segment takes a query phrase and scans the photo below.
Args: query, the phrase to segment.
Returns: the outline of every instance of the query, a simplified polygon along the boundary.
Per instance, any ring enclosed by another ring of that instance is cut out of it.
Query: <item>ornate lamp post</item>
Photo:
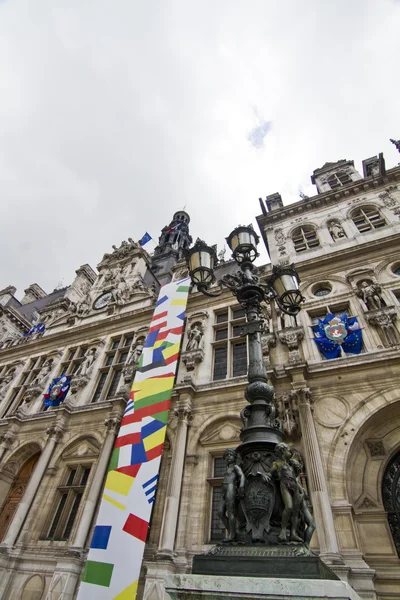
[[[258,255],[257,248],[260,239],[251,226],[238,226],[226,239],[239,268],[236,273],[222,276],[219,282],[220,286],[229,288],[245,310],[247,322],[241,332],[248,337],[249,358],[248,383],[244,396],[249,403],[241,412],[243,427],[241,434],[241,443],[234,453],[241,458],[235,463],[231,451],[226,453],[227,468],[223,492],[224,501],[221,510],[221,518],[228,532],[225,542],[239,541],[245,544],[259,542],[271,545],[285,542],[303,546],[301,550],[307,552],[314,525],[305,503],[304,491],[297,479],[301,467],[294,458],[291,449],[283,443],[284,435],[276,418],[276,409],[274,401],[274,389],[268,382],[262,355],[261,336],[264,326],[261,314],[263,301],[274,300],[284,313],[295,316],[299,311],[303,298],[299,290],[299,278],[293,265],[273,268],[272,275],[266,283],[261,283],[254,262]],[[198,239],[193,247],[187,251],[187,261],[192,282],[200,292],[210,297],[219,296],[223,291],[210,292],[209,288],[215,281],[214,268],[217,262],[216,252],[204,242]],[[293,550],[294,554],[300,552],[298,547]]]

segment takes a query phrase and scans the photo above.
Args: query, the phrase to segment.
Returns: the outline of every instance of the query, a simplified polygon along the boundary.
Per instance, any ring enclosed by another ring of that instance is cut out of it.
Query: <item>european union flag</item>
[[[146,232],[139,242],[140,245],[143,246],[151,240],[152,240],[152,238],[148,232]]]

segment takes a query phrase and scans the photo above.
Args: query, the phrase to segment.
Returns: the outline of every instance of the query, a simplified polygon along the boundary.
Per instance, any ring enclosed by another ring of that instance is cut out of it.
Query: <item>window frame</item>
[[[35,357],[29,358],[28,362],[26,366],[19,375],[16,380],[16,382],[12,387],[12,391],[10,399],[7,405],[3,409],[0,418],[5,418],[10,416],[16,412],[23,402],[26,389],[35,378],[41,369],[44,363],[48,359],[53,357],[50,355],[43,354]],[[10,393],[7,390],[7,395]]]
[[[93,470],[94,461],[80,461],[67,464],[61,479],[61,483],[57,487],[51,510],[42,531],[40,538],[41,541],[56,542],[68,542],[75,531],[84,502],[86,491],[90,488],[89,484]],[[85,482],[81,483],[86,472],[88,472]],[[75,509],[77,497],[80,498]],[[73,474],[71,483],[69,483],[72,472]],[[68,527],[68,534],[65,535]]]
[[[95,403],[109,400],[114,397],[120,385],[122,373],[124,367],[133,343],[135,339],[135,334],[132,330],[112,337],[109,341],[107,349],[103,357],[103,361],[102,366],[98,368],[94,387],[90,402]]]
[[[241,377],[247,375],[248,365],[248,351],[247,336],[243,336],[237,333],[237,328],[241,327],[246,324],[245,310],[237,305],[230,305],[214,312],[213,335],[214,339],[212,343],[213,355],[211,377],[211,381],[225,381],[232,378]],[[243,373],[234,376],[234,347],[242,343],[246,343],[246,367]],[[216,351],[220,348],[226,348],[226,372],[225,377],[215,377],[216,357]],[[219,331],[226,331],[227,335],[222,339],[216,339]],[[223,321],[219,320],[220,315],[227,313],[227,319]]]
[[[300,225],[293,230],[290,237],[291,237],[294,249],[297,254],[308,251],[309,250],[313,250],[321,245],[317,231],[317,229],[314,225],[310,224],[304,224]]]
[[[223,525],[221,521],[221,537],[214,537],[213,530],[214,493],[215,488],[222,488],[224,476],[216,476],[215,473],[217,465],[215,461],[220,460],[224,461],[223,456],[223,451],[222,451],[209,454],[209,461],[207,482],[208,484],[208,517],[207,522],[206,543],[211,544],[216,543],[220,543],[224,537]],[[215,511],[218,512],[218,507]]]
[[[359,233],[363,234],[380,229],[387,226],[386,219],[382,215],[381,211],[378,207],[370,205],[371,206],[360,206],[352,210],[350,216],[353,223]],[[375,219],[371,221],[371,217],[375,217]],[[356,219],[358,215],[359,219],[357,221]]]

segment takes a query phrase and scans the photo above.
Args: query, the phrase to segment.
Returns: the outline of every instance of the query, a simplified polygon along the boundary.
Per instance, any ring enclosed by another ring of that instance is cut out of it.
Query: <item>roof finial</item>
[[[390,141],[394,144],[398,151],[399,153],[400,151],[400,140],[395,140],[390,138]]]

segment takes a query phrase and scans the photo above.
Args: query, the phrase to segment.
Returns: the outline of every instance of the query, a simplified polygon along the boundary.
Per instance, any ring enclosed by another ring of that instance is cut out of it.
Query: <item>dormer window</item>
[[[352,181],[349,175],[343,171],[339,171],[334,174],[333,174],[328,177],[327,182],[330,186],[332,190],[340,187],[349,183]]]
[[[292,238],[295,250],[298,253],[314,248],[319,246],[320,244],[315,228],[311,225],[305,225],[297,228],[293,231]]]
[[[354,223],[358,229],[360,233],[363,233],[386,226],[386,222],[383,217],[382,217],[378,208],[369,206],[371,207],[361,207],[353,211],[351,217]]]

